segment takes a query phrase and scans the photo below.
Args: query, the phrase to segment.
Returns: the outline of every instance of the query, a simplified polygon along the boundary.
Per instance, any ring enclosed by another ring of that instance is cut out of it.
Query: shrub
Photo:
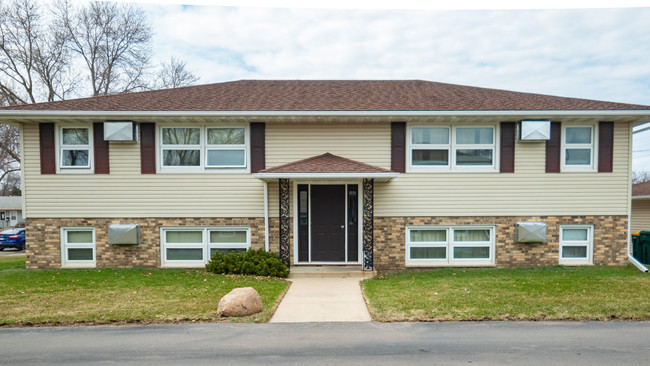
[[[218,274],[241,274],[248,275],[269,276],[286,278],[289,273],[289,268],[283,263],[278,254],[266,252],[262,249],[258,250],[251,250],[244,252],[231,252],[227,254],[220,252],[215,252],[206,266],[206,269],[210,272]]]

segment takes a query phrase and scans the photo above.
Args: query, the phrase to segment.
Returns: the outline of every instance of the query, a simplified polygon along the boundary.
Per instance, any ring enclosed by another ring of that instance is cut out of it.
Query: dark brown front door
[[[345,225],[345,202],[346,194],[345,185],[311,185],[311,261],[318,262],[341,262],[345,261],[345,238],[346,234]]]

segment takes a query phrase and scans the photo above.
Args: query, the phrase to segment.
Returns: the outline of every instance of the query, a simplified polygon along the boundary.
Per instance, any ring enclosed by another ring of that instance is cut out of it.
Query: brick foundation
[[[96,255],[97,267],[112,267],[117,268],[140,267],[159,267],[161,263],[160,246],[160,226],[248,226],[251,230],[251,247],[255,249],[264,248],[264,218],[134,218],[130,219],[102,218],[66,218],[62,219],[26,219],[27,251],[26,268],[31,269],[61,268],[61,248],[60,227],[95,227]],[[141,243],[137,245],[109,245],[107,232],[109,224],[140,224]]]
[[[401,270],[407,268],[405,264],[405,227],[409,225],[494,225],[496,229],[496,252],[495,263],[497,267],[544,266],[559,264],[559,225],[580,224],[594,225],[594,238],[593,261],[594,265],[624,265],[627,260],[627,216],[542,216],[540,217],[374,217],[374,267],[379,272],[385,272]],[[534,221],[547,223],[547,242],[540,244],[515,244],[515,224],[521,221]]]
[[[374,268],[380,272],[394,271],[405,269],[405,226],[410,225],[494,225],[496,229],[496,266],[504,267],[557,265],[559,256],[559,226],[571,224],[594,224],[594,248],[593,259],[595,265],[624,265],[627,261],[627,216],[543,216],[539,217],[374,217]],[[96,237],[96,255],[97,267],[113,267],[117,268],[136,267],[159,267],[161,262],[160,249],[160,226],[247,226],[251,228],[251,245],[253,249],[264,248],[264,218],[143,218],[131,219],[101,218],[27,219],[27,269],[59,268],[61,264],[61,248],[60,227],[95,227]],[[546,222],[548,226],[547,235],[548,242],[543,244],[518,244],[514,242],[515,224],[520,221],[537,221]],[[141,231],[141,245],[109,245],[107,241],[107,229],[109,224],[128,224],[139,223]],[[269,240],[271,252],[279,253],[279,219],[271,217],[269,221]],[[293,264],[293,226],[290,232],[290,259]]]

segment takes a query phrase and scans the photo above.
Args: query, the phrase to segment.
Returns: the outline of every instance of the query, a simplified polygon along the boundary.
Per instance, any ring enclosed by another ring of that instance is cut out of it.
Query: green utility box
[[[650,264],[650,231],[642,231],[637,235],[632,235],[633,251],[633,256],[640,262],[644,264]]]

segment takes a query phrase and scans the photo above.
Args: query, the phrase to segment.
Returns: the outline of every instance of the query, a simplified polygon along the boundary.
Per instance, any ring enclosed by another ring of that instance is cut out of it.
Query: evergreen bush
[[[279,277],[286,278],[289,273],[289,269],[285,263],[281,260],[278,254],[266,252],[261,249],[257,250],[251,250],[244,252],[236,252],[224,253],[218,251],[214,253],[206,267],[209,272],[219,274],[235,274],[265,276]]]

